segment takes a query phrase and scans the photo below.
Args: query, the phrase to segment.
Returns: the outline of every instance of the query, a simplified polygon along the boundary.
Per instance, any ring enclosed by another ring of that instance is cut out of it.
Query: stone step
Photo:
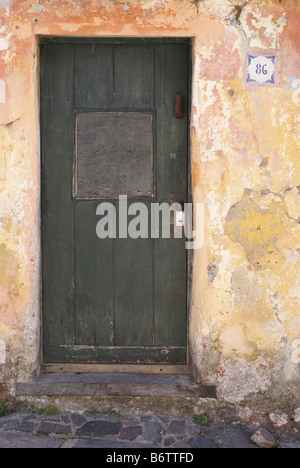
[[[128,374],[106,373],[81,373],[53,374],[47,373],[42,375],[34,381],[25,383],[21,382],[17,384],[16,400],[24,404],[54,404],[62,411],[89,411],[95,408],[112,408],[125,412],[139,413],[157,412],[161,414],[165,414],[185,416],[207,412],[215,411],[219,406],[215,387],[195,383],[191,377],[187,375]]]
[[[216,398],[216,388],[211,386],[206,386],[194,382],[190,376],[186,375],[126,374],[100,373],[90,373],[78,374],[72,373],[70,374],[43,374],[33,382],[21,383],[17,383],[17,396],[27,396],[31,395],[36,396],[141,396],[189,397],[208,398]]]

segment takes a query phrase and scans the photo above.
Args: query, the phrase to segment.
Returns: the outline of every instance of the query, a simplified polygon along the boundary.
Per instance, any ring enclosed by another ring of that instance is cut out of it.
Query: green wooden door
[[[76,42],[59,40],[41,43],[41,130],[42,152],[42,239],[43,261],[43,338],[44,362],[81,363],[144,363],[186,364],[187,346],[187,258],[184,238],[175,240],[171,224],[171,238],[120,238],[118,230],[116,238],[101,239],[95,234],[99,217],[96,212],[100,202],[112,203],[118,216],[120,210],[119,195],[127,195],[128,207],[140,201],[148,208],[150,225],[151,204],[188,201],[188,99],[189,77],[189,43],[184,41],[168,40],[120,41],[106,40]],[[180,120],[174,117],[175,96],[179,93],[183,96],[184,115]],[[128,223],[135,217],[128,216]]]

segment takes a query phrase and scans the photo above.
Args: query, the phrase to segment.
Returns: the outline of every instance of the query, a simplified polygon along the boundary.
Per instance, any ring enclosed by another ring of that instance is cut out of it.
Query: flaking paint
[[[14,394],[16,381],[29,379],[39,373],[40,330],[40,224],[39,209],[40,177],[38,69],[38,35],[93,36],[180,36],[193,38],[193,69],[191,137],[193,200],[205,204],[205,246],[193,254],[193,279],[190,316],[190,350],[195,379],[217,385],[219,397],[230,403],[244,402],[263,407],[258,395],[265,394],[276,405],[286,406],[294,397],[295,407],[299,406],[299,368],[291,362],[292,342],[300,336],[299,280],[300,276],[299,213],[300,160],[299,155],[299,100],[294,89],[288,86],[289,79],[298,75],[300,60],[299,38],[300,6],[298,1],[254,0],[232,2],[228,0],[168,0],[162,1],[54,0],[26,1],[0,1],[0,37],[2,46],[0,52],[0,77],[5,87],[5,99],[0,100],[0,188],[1,194],[0,217],[0,340],[6,344],[6,364],[1,377],[9,394]],[[280,86],[248,89],[245,82],[244,66],[247,52],[252,47],[277,50],[282,60]]]

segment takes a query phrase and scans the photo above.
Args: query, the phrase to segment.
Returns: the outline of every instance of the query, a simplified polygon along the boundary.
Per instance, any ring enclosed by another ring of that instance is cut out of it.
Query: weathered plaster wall
[[[300,169],[299,154],[299,96],[297,74],[299,67],[299,42],[296,37],[300,19],[299,2],[247,2],[238,18],[224,23],[224,38],[210,49],[202,47],[197,57],[201,80],[195,80],[194,95],[199,97],[194,104],[194,171],[195,191],[205,203],[207,211],[206,248],[196,254],[196,270],[203,273],[194,280],[194,307],[199,312],[192,315],[197,344],[195,354],[201,379],[218,385],[219,395],[233,403],[247,401],[252,408],[267,407],[267,400],[280,408],[292,405],[299,406],[299,389],[300,377],[295,340],[299,337],[299,276],[299,234],[299,194]],[[279,49],[282,61],[281,87],[248,90],[243,79],[243,64],[248,50],[253,47]],[[203,268],[207,264],[207,279]]]
[[[300,26],[300,4],[298,0],[163,0],[39,0],[0,0],[0,307],[0,358],[2,387],[13,394],[15,381],[30,378],[39,371],[40,288],[39,187],[38,53],[37,35],[140,36],[187,36],[194,37],[192,117],[191,125],[193,194],[195,202],[205,202],[205,246],[195,252],[190,331],[191,353],[195,377],[205,383],[218,385],[219,397],[234,405],[244,403],[261,410],[277,406],[287,411],[299,407],[300,366],[297,359],[300,335],[300,244],[300,160],[299,156],[300,54],[299,30]],[[250,48],[275,49],[282,58],[280,86],[250,89],[245,85],[244,64]]]

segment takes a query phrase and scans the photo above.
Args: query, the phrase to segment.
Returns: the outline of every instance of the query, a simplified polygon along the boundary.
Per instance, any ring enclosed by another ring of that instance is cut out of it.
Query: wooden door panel
[[[139,346],[123,347],[113,346],[109,347],[100,346],[46,345],[44,349],[44,362],[55,363],[55,362],[64,363],[86,363],[133,364],[165,364],[169,365],[180,364],[182,365],[186,363],[186,347],[154,347],[137,347]]]
[[[114,298],[112,292],[112,286],[114,283],[114,240],[110,239],[100,240],[96,235],[96,230],[89,228],[95,224],[95,215],[99,200],[88,201],[78,200],[75,205],[75,276],[76,274],[75,293],[76,300],[75,307],[76,333],[76,344],[81,345],[98,345],[109,346],[114,345]]]
[[[86,44],[82,45],[78,45],[74,48],[75,58],[75,108],[108,109],[113,107],[114,98],[113,77],[113,47],[106,45],[104,46],[92,44]]]
[[[115,344],[118,346],[150,346],[154,345],[153,338],[154,322],[153,324],[153,288],[154,284],[153,273],[153,239],[134,239],[128,238],[126,239],[118,239],[115,243],[115,250],[114,254],[116,263],[115,268],[114,288],[115,306]],[[150,231],[150,209],[149,212],[148,231]],[[128,216],[128,222],[134,217]],[[128,208],[133,203],[128,202]],[[149,201],[145,206],[150,207]],[[116,213],[119,214],[119,208]]]
[[[161,203],[188,202],[187,174],[188,120],[188,62],[188,45],[158,44],[156,48],[155,58],[156,110],[156,179],[157,200]],[[186,262],[185,239],[174,239],[174,226],[171,226],[171,239],[156,239],[154,245],[154,306],[155,328],[155,344],[160,345],[186,345],[187,318],[186,313]],[[182,94],[185,108],[183,118],[177,120],[174,116],[175,97],[178,93]]]
[[[171,202],[187,201],[187,171],[188,127],[188,44],[161,44],[156,46],[155,61],[156,113],[157,117],[156,124],[156,159],[157,169],[156,173],[157,181],[157,199],[161,202],[166,201]],[[182,119],[176,119],[174,115],[175,97],[179,92],[183,97],[184,114]]]
[[[135,44],[110,41],[83,44],[46,42],[41,48],[42,190],[43,282],[44,362],[147,363],[185,364],[187,349],[186,262],[185,239],[172,239],[174,226],[170,221],[171,239],[150,239],[151,203],[188,202],[188,44],[150,41]],[[99,219],[96,215],[97,206],[104,201],[114,203],[118,220],[119,208],[118,195],[128,195],[128,206],[135,202],[143,202],[148,209],[149,239],[99,239],[96,234],[96,226]],[[182,93],[185,108],[183,119],[176,119],[174,115],[175,96]]]
[[[154,52],[154,47],[151,45],[120,45],[115,48],[115,108],[124,108],[149,109],[154,107],[154,78],[153,74]]]
[[[74,68],[73,47],[69,45],[58,45],[54,44],[44,46],[41,51],[41,70],[42,144],[42,238],[43,260],[43,299],[44,341],[48,343],[75,344],[75,317],[70,311],[74,310],[74,231],[72,190],[73,128],[72,116],[73,104],[73,90],[71,84],[74,80]]]

